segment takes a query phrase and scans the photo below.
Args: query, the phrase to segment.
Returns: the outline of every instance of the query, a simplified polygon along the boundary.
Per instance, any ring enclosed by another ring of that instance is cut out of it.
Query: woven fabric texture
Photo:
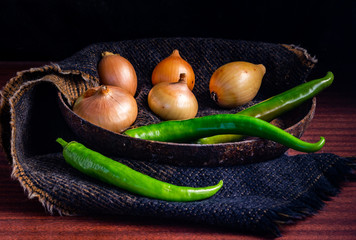
[[[238,231],[279,235],[279,224],[292,222],[316,212],[328,198],[338,192],[340,183],[350,171],[349,160],[330,154],[313,154],[299,155],[294,157],[283,155],[276,159],[260,163],[229,167],[181,167],[157,164],[111,156],[116,160],[157,179],[175,184],[197,187],[215,184],[221,179],[225,182],[223,188],[210,199],[190,203],[168,202],[141,197],[92,179],[80,173],[65,163],[61,153],[61,147],[54,141],[58,136],[68,141],[78,139],[65,123],[58,106],[57,91],[61,92],[70,104],[89,87],[99,85],[99,80],[96,68],[102,51],[112,51],[126,57],[134,65],[140,83],[135,97],[139,101],[139,116],[135,126],[160,121],[149,110],[144,100],[149,90],[151,73],[156,64],[171,53],[173,49],[179,49],[183,58],[191,63],[197,78],[194,92],[201,101],[202,108],[198,115],[204,115],[220,111],[212,104],[206,91],[209,77],[221,65],[228,62],[242,60],[257,63],[262,63],[268,68],[262,87],[266,96],[257,96],[256,102],[275,94],[275,89],[286,90],[306,80],[316,61],[298,48],[277,44],[231,40],[190,38],[174,38],[172,39],[150,39],[94,44],[60,62],[21,72],[9,81],[2,91],[0,115],[1,125],[1,144],[13,167],[13,175],[22,185],[31,197],[37,197],[48,210],[70,215],[81,214],[96,214],[127,215],[175,219],[224,227]],[[279,78],[286,81],[274,81]],[[238,108],[230,111],[242,110]]]

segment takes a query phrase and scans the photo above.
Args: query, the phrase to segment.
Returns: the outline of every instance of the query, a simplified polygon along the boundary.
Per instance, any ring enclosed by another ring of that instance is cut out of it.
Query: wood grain
[[[29,199],[18,182],[11,178],[11,168],[3,152],[0,152],[0,239],[117,239],[227,239],[263,239],[257,237],[199,225],[186,224],[182,222],[153,219],[139,219],[132,217],[85,217],[50,215],[36,199]],[[334,89],[332,87],[318,96],[315,117],[302,138],[307,141],[316,141],[323,135],[327,141],[321,152],[331,152],[345,157],[356,156],[356,97],[344,94],[340,89]],[[295,224],[283,227],[281,239],[339,239],[347,240],[356,239],[356,178],[354,177],[344,184],[342,190],[338,196],[332,198],[319,213]],[[0,62],[0,86],[2,87],[11,77],[15,76],[16,72],[45,64],[41,62]],[[300,154],[290,149],[289,154]]]

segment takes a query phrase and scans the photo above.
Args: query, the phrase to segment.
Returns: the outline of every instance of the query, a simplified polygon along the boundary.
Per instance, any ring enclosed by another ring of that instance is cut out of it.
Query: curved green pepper
[[[123,164],[106,157],[99,153],[87,148],[83,145],[74,141],[68,143],[59,137],[56,141],[61,144],[63,148],[63,154],[65,161],[73,167],[85,174],[133,193],[152,198],[169,201],[193,201],[205,199],[212,196],[224,185],[222,180],[217,184],[213,186],[194,188],[193,187],[179,186],[160,181],[149,176],[136,171],[129,167]]]
[[[327,72],[327,74],[322,78],[317,79],[304,83],[284,92],[274,96],[248,108],[235,114],[250,116],[261,119],[266,121],[270,121],[288,111],[300,105],[307,100],[313,97],[332,84],[334,77],[333,72]],[[196,143],[205,144],[211,144],[231,142],[235,142],[240,140],[244,137],[241,135],[218,135],[214,136],[212,134],[208,137],[199,139]]]
[[[283,130],[263,120],[253,117],[235,114],[216,114],[218,115],[213,115],[185,120],[167,121],[126,130],[124,133],[129,136],[142,139],[167,142],[190,142],[196,139],[208,136],[220,134],[241,134],[251,136],[259,137],[275,141],[295,150],[305,152],[314,152],[320,150],[325,143],[325,139],[322,136],[317,143],[311,143],[305,142],[297,138]]]

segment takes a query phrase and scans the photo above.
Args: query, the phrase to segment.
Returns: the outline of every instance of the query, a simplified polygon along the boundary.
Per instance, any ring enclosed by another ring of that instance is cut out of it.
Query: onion
[[[121,87],[129,92],[134,96],[136,92],[137,86],[137,78],[135,70],[131,63],[126,59],[118,54],[114,54],[110,52],[103,52],[102,57],[98,65],[98,72],[101,85],[109,85]]]
[[[193,70],[190,64],[183,59],[181,57],[178,50],[174,50],[172,54],[168,57],[164,59],[160,62],[157,65],[154,69],[152,75],[152,84],[155,85],[161,82],[178,82],[181,72],[186,74],[187,84],[190,90],[193,90],[195,82],[195,75]]]
[[[109,86],[104,85],[92,88],[88,90],[75,101],[73,108],[74,112],[84,119],[96,125],[111,131],[120,133],[130,127],[136,119],[138,110],[136,101],[132,95],[124,89],[114,86]]]
[[[267,69],[261,64],[256,65],[248,62],[238,61],[228,63],[218,68],[213,74],[210,80],[209,84],[209,88],[212,99],[221,107],[230,108],[236,107],[244,104],[252,100],[257,94],[261,85],[262,79]]]
[[[185,73],[182,73],[178,82],[171,83],[167,82],[162,82],[155,85],[151,90],[148,95],[148,102],[150,109],[164,120],[180,120],[192,118],[196,116],[198,109],[198,103],[194,95],[187,86],[186,81]]]

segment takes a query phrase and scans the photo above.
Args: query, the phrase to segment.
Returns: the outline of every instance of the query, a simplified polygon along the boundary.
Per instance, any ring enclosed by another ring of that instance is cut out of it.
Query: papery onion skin
[[[128,128],[133,124],[137,117],[138,110],[135,98],[127,91],[121,88],[114,86],[107,86],[104,85],[92,88],[88,90],[77,99],[73,106],[73,111],[78,115],[89,122],[108,130],[119,133],[122,132]]]
[[[151,90],[148,95],[148,103],[151,110],[160,117],[165,120],[180,120],[189,119],[195,117],[198,111],[198,104],[197,100],[194,95],[187,86],[184,78],[181,78],[179,82],[172,83],[166,82],[162,82],[155,85]],[[181,74],[182,77],[185,74]]]
[[[180,56],[179,52],[176,48],[172,53],[172,54],[157,64],[153,71],[152,76],[152,84],[155,85],[161,82],[178,82],[181,73],[185,73],[187,80],[187,84],[190,90],[193,90],[195,83],[195,75],[192,66]]]
[[[220,106],[226,108],[232,108],[237,107],[246,103],[252,100],[257,94],[260,88],[262,81],[262,79],[266,71],[265,65],[259,64],[255,64],[247,62],[241,61],[237,61],[228,63],[218,68],[213,74],[210,80],[209,84],[209,88],[212,99]]]
[[[137,88],[137,77],[136,72],[133,66],[127,59],[123,57],[118,54],[114,54],[110,52],[103,52],[102,57],[98,65],[98,72],[101,85],[109,85],[121,87],[129,92],[134,96],[136,92]]]

